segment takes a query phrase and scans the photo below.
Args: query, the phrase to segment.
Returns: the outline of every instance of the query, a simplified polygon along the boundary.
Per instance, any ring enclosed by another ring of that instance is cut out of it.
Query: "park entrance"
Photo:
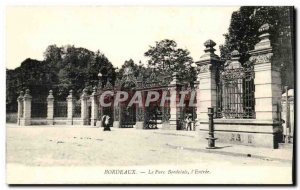
[[[124,74],[122,78],[117,80],[114,85],[111,84],[99,85],[104,88],[98,88],[96,97],[94,98],[99,99],[103,98],[112,102],[112,106],[108,107],[102,107],[99,103],[97,104],[98,114],[97,119],[101,118],[104,114],[113,116],[114,122],[113,127],[124,128],[151,129],[156,129],[161,128],[168,129],[181,130],[185,129],[185,117],[190,114],[194,123],[196,116],[196,109],[188,106],[190,98],[195,98],[195,96],[191,96],[192,92],[195,91],[194,87],[188,84],[179,83],[177,77],[178,77],[177,73],[160,73],[157,71],[153,70],[150,76],[134,76],[131,66],[124,69]],[[128,99],[124,101],[116,103],[117,94],[119,91],[128,93]],[[181,96],[180,92],[183,90],[188,91],[183,100],[184,106],[178,106]],[[174,105],[170,105],[171,93],[175,94],[175,101]],[[130,103],[131,100],[137,98],[138,93],[141,103],[136,102]],[[103,94],[108,91],[112,93],[104,96]],[[147,100],[147,98],[152,100]]]

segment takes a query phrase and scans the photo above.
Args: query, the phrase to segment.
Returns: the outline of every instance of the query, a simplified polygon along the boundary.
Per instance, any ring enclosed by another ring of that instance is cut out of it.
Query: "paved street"
[[[232,145],[219,145],[224,148],[216,150],[217,152],[208,152],[205,148],[206,144],[197,138],[197,132],[191,131],[138,130],[134,129],[117,129],[113,128],[111,132],[103,131],[98,128],[67,127],[61,126],[49,127],[38,127],[34,126],[26,127],[17,127],[13,125],[7,125],[7,163],[8,181],[12,182],[25,179],[19,175],[24,171],[28,171],[28,177],[35,182],[37,173],[39,173],[38,168],[44,168],[43,172],[49,170],[45,178],[50,181],[59,183],[64,181],[56,181],[58,174],[63,175],[64,172],[74,174],[76,167],[82,176],[82,168],[88,169],[89,177],[84,178],[80,177],[81,182],[98,183],[96,170],[93,177],[93,171],[96,167],[102,168],[97,171],[107,168],[130,167],[140,168],[142,172],[148,168],[196,168],[207,169],[213,172],[227,172],[231,170],[233,174],[237,175],[236,171],[248,173],[247,169],[251,172],[257,173],[258,181],[260,177],[270,175],[274,172],[280,172],[275,183],[285,182],[286,183],[290,181],[290,177],[280,178],[280,176],[289,176],[291,173],[291,151],[284,150],[258,149],[251,147]],[[55,168],[60,168],[58,173],[54,171],[51,179],[51,170],[55,170]],[[243,155],[248,153],[258,156],[248,157]],[[262,181],[266,183],[272,182],[275,178]],[[193,178],[189,178],[191,183],[193,182]],[[67,170],[74,168],[73,172]],[[272,157],[281,159],[272,159]]]

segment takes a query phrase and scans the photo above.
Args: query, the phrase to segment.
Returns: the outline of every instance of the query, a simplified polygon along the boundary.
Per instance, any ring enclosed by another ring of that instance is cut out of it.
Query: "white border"
[[[6,189],[10,188],[5,183],[5,133],[6,135],[5,126],[5,94],[6,76],[5,72],[6,54],[5,13],[5,7],[8,6],[59,6],[63,5],[78,6],[82,5],[115,6],[181,6],[231,6],[262,5],[270,6],[273,5],[284,5],[295,6],[297,10],[300,1],[292,0],[263,0],[252,0],[242,1],[234,0],[214,2],[206,0],[163,0],[127,0],[125,1],[119,0],[63,0],[2,0],[0,2],[1,7],[0,10],[0,15],[1,27],[0,31],[1,41],[1,51],[0,78],[1,84],[0,99],[1,97],[0,105],[1,125],[0,139],[1,143],[0,145],[1,159],[0,181],[1,181],[0,185],[1,189]],[[34,188],[35,189],[40,189],[44,187],[25,187],[28,189]],[[54,187],[57,189],[62,189],[66,187]],[[297,17],[296,19],[296,29],[298,24]],[[75,187],[80,189],[87,188],[85,187]],[[297,48],[296,57],[299,51],[299,48]],[[299,65],[297,68],[297,73],[299,73]],[[298,83],[297,90],[299,87],[299,81]],[[100,187],[105,189],[108,187]],[[68,188],[74,188],[73,186]],[[287,188],[286,186],[281,188]],[[162,189],[163,187],[157,188]],[[297,37],[298,32],[296,34]],[[295,30],[299,31],[298,29]]]

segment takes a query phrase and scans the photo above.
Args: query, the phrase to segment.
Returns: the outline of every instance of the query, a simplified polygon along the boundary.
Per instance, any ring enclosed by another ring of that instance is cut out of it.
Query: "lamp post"
[[[209,124],[209,135],[206,139],[208,140],[208,145],[207,149],[213,149],[217,148],[215,146],[215,140],[218,139],[214,137],[214,125],[213,118],[214,112],[214,108],[210,107],[208,108]]]
[[[98,85],[101,89],[103,87],[102,80],[103,75],[102,74],[100,71],[98,74],[99,82],[98,80]]]

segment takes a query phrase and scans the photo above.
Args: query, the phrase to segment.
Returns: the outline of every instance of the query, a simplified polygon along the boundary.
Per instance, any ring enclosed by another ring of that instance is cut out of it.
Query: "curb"
[[[240,157],[251,158],[264,160],[269,161],[278,161],[283,162],[292,163],[292,160],[278,158],[270,157],[265,156],[257,155],[242,153],[231,152],[221,151],[214,149],[210,149],[192,148],[179,146],[173,145],[166,143],[167,146],[174,149],[180,149],[194,151],[208,153],[218,154],[222,155],[231,156]]]

